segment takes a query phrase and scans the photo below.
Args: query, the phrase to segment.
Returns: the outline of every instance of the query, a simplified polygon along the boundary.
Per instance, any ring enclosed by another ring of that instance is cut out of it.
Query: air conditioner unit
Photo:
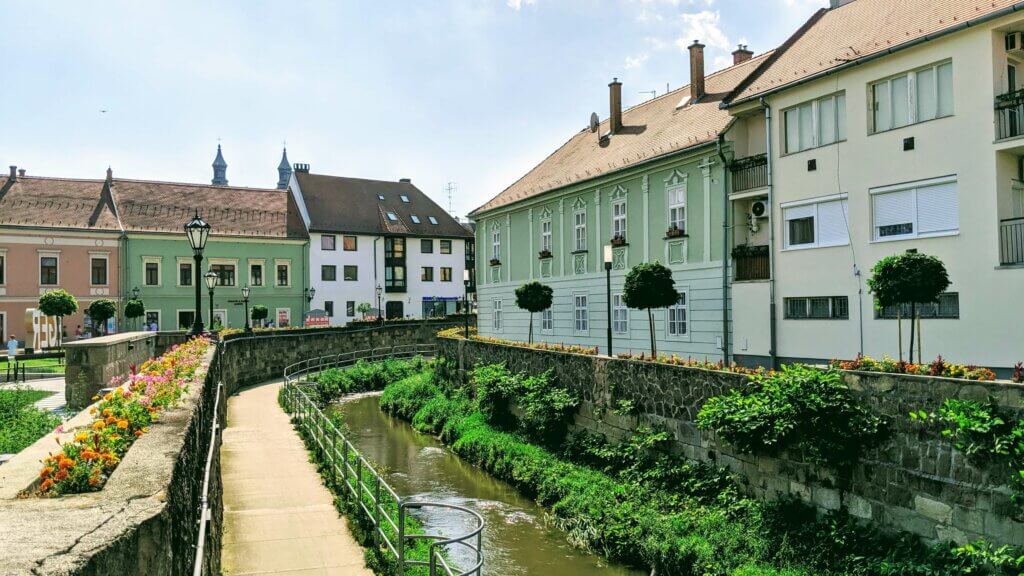
[[[753,219],[766,218],[767,216],[767,204],[764,200],[759,200],[753,202],[750,206],[750,214]]]
[[[1005,37],[1005,47],[1007,55],[1019,58],[1024,58],[1024,38],[1022,38],[1022,32],[1010,32]]]

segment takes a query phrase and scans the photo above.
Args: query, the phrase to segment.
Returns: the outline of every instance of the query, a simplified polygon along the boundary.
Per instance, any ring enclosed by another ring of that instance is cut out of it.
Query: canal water
[[[384,468],[387,481],[403,497],[468,506],[482,514],[486,523],[484,534],[485,574],[492,576],[528,575],[533,576],[647,576],[645,572],[608,564],[600,557],[575,548],[567,542],[566,535],[548,521],[544,510],[529,499],[521,496],[513,486],[492,477],[447,451],[434,437],[418,433],[405,422],[389,416],[379,410],[379,396],[362,396],[335,406],[350,430],[350,439],[364,455]],[[464,533],[471,524],[468,518],[435,509],[416,513],[429,532],[452,536]],[[457,549],[452,549],[449,556],[460,566],[468,566],[467,558]]]

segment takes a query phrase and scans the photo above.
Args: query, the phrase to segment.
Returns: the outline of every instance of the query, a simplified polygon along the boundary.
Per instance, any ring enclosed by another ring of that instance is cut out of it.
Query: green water
[[[379,408],[377,395],[350,400],[336,406],[350,430],[350,439],[367,457],[384,467],[388,481],[402,497],[467,506],[482,514],[486,523],[484,534],[485,574],[492,576],[536,575],[541,576],[646,576],[646,572],[608,564],[600,557],[575,548],[567,541],[566,534],[553,525],[541,507],[519,494],[513,486],[492,477],[447,451],[435,438],[417,432],[405,422],[386,415]],[[435,509],[416,514],[430,532],[454,536],[465,532],[470,525],[467,518]],[[454,548],[448,553],[460,565],[467,565],[459,550]]]

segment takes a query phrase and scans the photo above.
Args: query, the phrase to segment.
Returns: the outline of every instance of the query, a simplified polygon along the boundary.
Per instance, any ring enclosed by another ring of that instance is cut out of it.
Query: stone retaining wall
[[[704,401],[747,382],[743,375],[639,361],[571,354],[457,339],[439,338],[440,354],[457,362],[462,371],[481,363],[506,362],[510,370],[537,373],[553,368],[555,377],[578,392],[583,401],[575,425],[619,439],[640,423],[664,425],[674,434],[678,449],[688,457],[725,466],[740,475],[749,493],[762,498],[797,497],[821,510],[845,509],[852,515],[887,528],[910,531],[930,541],[951,540],[961,543],[981,538],[1000,544],[1024,545],[1024,519],[1010,501],[1009,470],[1005,465],[980,466],[969,460],[936,431],[911,423],[908,413],[917,410],[935,411],[946,398],[977,399],[995,398],[1000,405],[1022,415],[1023,386],[1006,382],[978,382],[943,378],[856,372],[844,372],[845,381],[874,411],[887,417],[893,432],[890,442],[870,452],[850,472],[842,474],[809,464],[794,455],[778,458],[742,454],[721,443],[714,433],[696,429],[695,418]],[[637,416],[623,416],[612,411],[621,400],[630,400],[637,409]]]
[[[156,334],[152,332],[128,332],[65,343],[66,366],[65,371],[65,390],[68,406],[74,409],[80,409],[92,403],[93,396],[101,389],[108,386],[112,377],[129,373],[131,365],[138,365],[156,355]]]

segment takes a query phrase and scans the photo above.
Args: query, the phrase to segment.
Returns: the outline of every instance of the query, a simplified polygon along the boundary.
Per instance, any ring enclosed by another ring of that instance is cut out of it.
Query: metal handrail
[[[211,518],[209,493],[211,472],[216,451],[219,447],[218,436],[222,430],[220,411],[220,404],[224,389],[222,365],[223,359],[223,348],[219,345],[215,352],[216,366],[211,365],[207,375],[216,378],[217,383],[214,392],[214,400],[209,445],[204,469],[203,480],[200,495],[200,507],[199,528],[193,567],[193,576],[202,576],[204,572],[206,545],[206,536]]]
[[[481,576],[484,561],[482,535],[485,522],[480,514],[466,507],[452,504],[404,499],[395,491],[353,444],[320,409],[318,405],[305,391],[311,376],[328,369],[350,366],[361,360],[378,361],[390,358],[407,358],[417,356],[434,356],[436,345],[413,344],[355,351],[306,359],[285,367],[283,394],[285,408],[291,415],[297,427],[305,432],[318,456],[327,464],[333,484],[345,492],[344,496],[354,498],[373,526],[375,536],[397,560],[400,576],[405,573],[407,567],[428,566],[430,576]],[[476,525],[468,533],[449,538],[439,534],[408,534],[406,522],[408,509],[440,508],[468,514]],[[475,559],[472,566],[464,570],[450,566],[442,551],[450,546],[459,546],[470,550]],[[406,558],[406,543],[411,540],[430,540],[427,561]],[[389,510],[392,504],[397,512],[396,519]],[[395,541],[388,534],[389,525]]]

